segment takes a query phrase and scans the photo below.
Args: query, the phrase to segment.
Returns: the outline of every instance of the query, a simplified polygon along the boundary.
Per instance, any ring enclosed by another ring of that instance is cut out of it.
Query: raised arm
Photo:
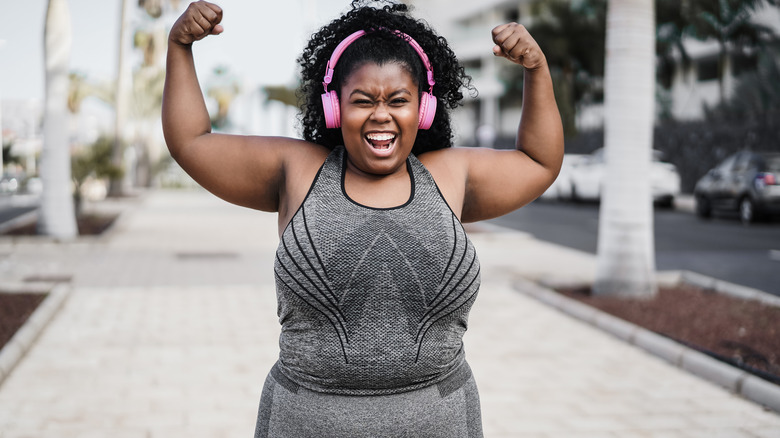
[[[460,148],[444,149],[423,155],[422,160],[435,176],[445,197],[456,212],[460,211],[462,222],[471,222],[494,218],[510,212],[530,202],[542,194],[557,177],[563,157],[563,131],[560,117],[554,96],[550,72],[544,55],[536,42],[522,25],[511,23],[496,27],[492,33],[494,55],[503,57],[525,69],[524,80],[522,115],[518,130],[515,150],[498,150],[478,148]]]
[[[547,61],[539,46],[523,26],[515,23],[510,23],[493,29],[494,46],[493,51],[496,56],[502,56],[511,61],[524,67],[524,79],[522,117],[519,125],[516,143],[516,150],[525,153],[549,174],[545,189],[552,183],[559,171],[563,155],[563,129],[559,111],[555,100],[552,81]]]
[[[167,68],[163,99],[162,116],[163,130],[170,153],[186,172],[205,188],[223,199],[236,204],[267,211],[278,211],[286,209],[282,197],[291,190],[285,185],[285,176],[291,172],[300,175],[307,151],[314,146],[299,140],[281,138],[212,134],[210,119],[194,67],[192,43],[211,35],[219,35],[222,31],[222,10],[216,5],[203,1],[191,3],[170,31],[167,58]],[[298,156],[304,157],[304,161],[298,160]]]
[[[210,119],[195,70],[192,48],[193,43],[208,36],[221,34],[224,28],[219,24],[222,19],[222,10],[216,5],[205,2],[191,3],[188,8],[176,22],[170,31],[167,57],[166,78],[164,89],[162,119],[165,138],[172,155],[176,158],[197,138],[211,132]]]

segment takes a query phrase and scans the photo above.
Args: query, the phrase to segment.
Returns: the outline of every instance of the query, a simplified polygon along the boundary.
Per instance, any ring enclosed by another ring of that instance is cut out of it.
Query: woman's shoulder
[[[330,153],[330,149],[324,146],[298,138],[289,137],[259,136],[247,136],[248,141],[260,145],[268,145],[285,156],[304,158],[307,156],[311,158],[318,156],[326,157]]]
[[[317,174],[331,152],[327,147],[302,140],[287,139],[284,151],[285,163],[284,187],[279,206],[279,223],[286,226],[294,213],[299,208],[315,179]]]
[[[289,139],[282,150],[284,158],[284,167],[288,184],[296,185],[303,181],[311,182],[330,154],[332,150],[324,146],[314,143],[302,140],[294,139]]]
[[[301,162],[317,162],[322,163],[332,151],[327,147],[311,142],[300,139],[287,139],[286,150],[286,155]]]
[[[465,171],[469,160],[470,148],[458,147],[449,147],[425,152],[417,156],[418,160],[433,174],[444,171],[450,172],[457,171]]]
[[[426,168],[435,182],[445,200],[450,206],[453,212],[460,218],[468,173],[468,159],[461,149],[451,147],[430,151],[420,154],[417,158]]]
[[[324,146],[301,139],[286,137],[276,137],[250,136],[246,137],[249,143],[259,147],[255,148],[249,147],[256,152],[253,157],[261,162],[267,161],[271,157],[281,165],[280,170],[283,169],[288,172],[292,170],[295,173],[314,167],[316,171],[324,162],[331,150]]]

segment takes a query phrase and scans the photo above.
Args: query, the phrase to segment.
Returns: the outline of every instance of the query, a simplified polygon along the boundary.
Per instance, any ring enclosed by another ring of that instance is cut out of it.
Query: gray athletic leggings
[[[255,438],[402,438],[422,437],[429,438],[483,438],[479,399],[476,384],[469,372],[466,382],[447,381],[418,390],[391,395],[373,396],[349,396],[326,394],[308,390],[290,381],[274,368],[266,379],[261,398],[255,434]]]

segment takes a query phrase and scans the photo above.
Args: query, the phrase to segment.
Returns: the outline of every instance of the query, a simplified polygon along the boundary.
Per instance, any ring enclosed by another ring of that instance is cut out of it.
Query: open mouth
[[[371,147],[376,150],[381,151],[386,151],[390,150],[394,146],[397,135],[390,133],[370,133],[365,136],[366,140]]]

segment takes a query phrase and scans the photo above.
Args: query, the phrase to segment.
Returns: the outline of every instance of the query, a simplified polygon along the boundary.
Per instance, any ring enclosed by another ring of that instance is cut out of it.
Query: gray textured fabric
[[[294,393],[274,378],[277,373],[270,373],[266,380],[260,405],[255,438],[424,438],[483,438],[478,392],[474,379],[470,377],[453,392],[442,395],[441,384],[405,393],[376,396],[346,396],[314,392],[300,387]]]
[[[431,386],[457,371],[464,361],[462,337],[467,327],[468,313],[479,289],[479,265],[474,248],[457,218],[444,200],[429,172],[413,155],[407,161],[413,190],[407,203],[394,208],[380,209],[363,206],[350,199],[343,188],[346,154],[343,147],[338,147],[327,158],[302,205],[284,231],[277,251],[274,269],[277,281],[278,313],[281,325],[279,371],[297,385],[317,392],[350,395],[394,394]]]

